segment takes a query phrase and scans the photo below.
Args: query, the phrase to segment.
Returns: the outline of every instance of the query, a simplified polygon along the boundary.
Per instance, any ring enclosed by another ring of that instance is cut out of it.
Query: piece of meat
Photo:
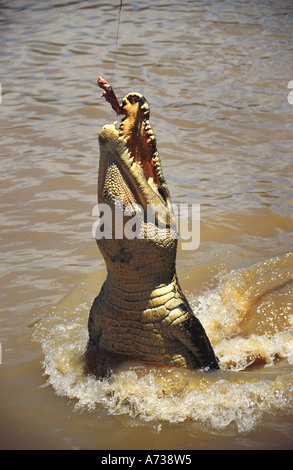
[[[116,96],[111,86],[105,79],[100,76],[99,75],[97,82],[98,86],[103,90],[102,96],[111,104],[112,108],[116,113],[118,115],[122,114],[121,108]]]

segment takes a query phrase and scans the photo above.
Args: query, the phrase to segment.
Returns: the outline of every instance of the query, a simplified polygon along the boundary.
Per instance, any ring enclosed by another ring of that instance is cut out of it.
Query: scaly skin
[[[156,146],[156,140],[149,121],[149,106],[145,98],[138,93],[130,93],[122,100],[121,111],[125,116],[117,130],[116,124],[103,126],[99,136],[100,156],[98,183],[98,204],[107,204],[113,212],[117,211],[117,196],[123,203],[123,207],[131,207],[132,211],[140,215],[139,236],[129,240],[125,235],[117,239],[98,238],[97,243],[107,265],[107,277],[91,308],[88,325],[89,339],[85,357],[88,370],[94,372],[99,376],[108,374],[113,366],[123,360],[130,359],[150,364],[191,368],[219,369],[217,359],[203,327],[192,311],[178,283],[175,264],[176,260],[177,240],[175,222],[168,189],[162,170]],[[111,219],[103,219],[104,225],[114,233],[117,226],[114,215]],[[157,213],[152,222],[146,219],[145,215],[149,209]],[[124,215],[122,224],[125,228],[131,217]]]

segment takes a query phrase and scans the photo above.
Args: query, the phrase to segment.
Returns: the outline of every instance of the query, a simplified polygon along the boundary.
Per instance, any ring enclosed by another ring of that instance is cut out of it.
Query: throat
[[[177,277],[175,273],[171,277],[166,279],[160,283],[138,283],[140,282],[127,283],[113,277],[109,273],[102,289],[104,297],[110,302],[117,305],[117,299],[129,308],[129,304],[131,304],[131,309],[139,311],[143,310],[152,306],[160,305],[168,299],[176,297],[178,283],[177,282]]]

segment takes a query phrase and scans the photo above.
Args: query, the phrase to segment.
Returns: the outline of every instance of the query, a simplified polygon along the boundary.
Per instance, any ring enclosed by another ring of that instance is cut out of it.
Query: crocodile
[[[204,328],[193,312],[180,286],[176,271],[177,234],[175,217],[172,208],[171,199],[158,152],[155,135],[150,122],[150,107],[145,97],[137,92],[131,92],[124,97],[120,106],[122,118],[117,129],[117,122],[104,125],[99,134],[100,157],[98,175],[98,204],[101,208],[99,234],[95,238],[106,264],[107,276],[98,296],[94,300],[89,313],[88,326],[89,337],[85,354],[86,369],[100,376],[110,375],[115,365],[128,360],[153,366],[178,367],[192,369],[199,368],[204,370],[219,369],[219,363]],[[106,217],[106,207],[112,209]]]

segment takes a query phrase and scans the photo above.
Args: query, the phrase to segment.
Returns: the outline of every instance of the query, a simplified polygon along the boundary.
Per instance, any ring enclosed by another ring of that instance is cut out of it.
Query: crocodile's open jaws
[[[176,229],[173,223],[172,207],[168,187],[164,177],[156,145],[156,139],[149,121],[150,110],[149,105],[144,96],[138,93],[129,93],[122,101],[120,110],[124,115],[117,130],[117,123],[103,126],[99,136],[100,154],[98,185],[98,203],[109,207],[114,215],[109,219],[104,218],[103,223],[111,236],[97,237],[97,243],[105,260],[107,268],[107,277],[99,294],[94,301],[90,313],[88,325],[89,339],[85,358],[88,370],[100,376],[110,372],[112,366],[120,360],[131,359],[150,364],[192,368],[219,368],[213,349],[201,324],[194,315],[178,283],[175,266],[177,245]],[[117,227],[118,221],[125,229],[130,220],[128,212],[124,212],[122,219],[115,216],[121,208],[118,201],[123,208],[130,207],[132,211],[140,211],[141,225],[135,236],[126,236],[125,231]],[[153,211],[156,217],[150,220],[147,215]],[[160,221],[166,224],[161,228]]]

